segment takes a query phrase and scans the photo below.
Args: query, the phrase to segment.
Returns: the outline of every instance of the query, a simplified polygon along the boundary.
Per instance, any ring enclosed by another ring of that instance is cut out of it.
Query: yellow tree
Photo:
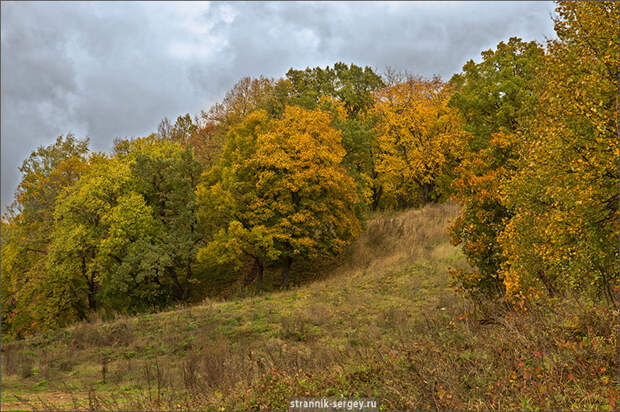
[[[538,93],[537,116],[523,128],[524,145],[515,176],[505,184],[502,191],[505,202],[516,213],[500,238],[506,260],[502,268],[508,296],[516,299],[534,296],[542,291],[555,295],[571,289],[580,293],[590,291],[611,301],[617,299],[611,287],[618,283],[618,133],[618,51],[619,17],[618,2],[560,2],[557,7],[558,15],[554,25],[559,39],[548,43],[548,58],[540,77],[544,80]]]
[[[234,260],[240,253],[253,257],[260,268],[259,277],[264,264],[280,265],[283,271],[283,286],[288,285],[291,266],[295,259],[312,259],[338,254],[359,234],[361,224],[356,213],[359,201],[355,183],[341,164],[345,154],[341,141],[341,132],[331,127],[333,113],[320,110],[307,110],[300,107],[289,106],[285,108],[282,118],[269,121],[266,112],[260,111],[250,115],[242,124],[230,131],[224,155],[213,176],[207,176],[207,182],[199,188],[200,216],[203,224],[220,226],[213,239],[203,250],[199,257],[204,261],[217,260],[227,256]]]
[[[15,201],[3,218],[1,263],[2,267],[2,324],[3,332],[9,331],[19,336],[36,328],[40,318],[37,312],[37,306],[45,299],[46,293],[43,286],[49,277],[45,267],[49,250],[51,232],[54,226],[53,213],[57,200],[81,175],[87,167],[88,140],[79,140],[71,135],[59,137],[54,144],[34,150],[19,169],[23,176],[17,189]]]
[[[438,78],[428,81],[410,78],[405,82],[399,83],[376,92],[375,96],[376,102],[371,114],[377,117],[377,135],[376,170],[385,195],[396,206],[404,207],[424,203],[438,199],[441,194],[439,189],[448,166],[453,158],[455,148],[463,138],[464,133],[460,116],[456,110],[448,106],[450,92]]]

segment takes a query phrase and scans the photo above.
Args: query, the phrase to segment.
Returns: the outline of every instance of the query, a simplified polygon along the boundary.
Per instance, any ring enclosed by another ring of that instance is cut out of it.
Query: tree
[[[206,170],[216,164],[223,151],[228,131],[233,126],[241,122],[252,112],[259,110],[265,110],[272,116],[280,116],[289,97],[290,83],[284,80],[275,81],[261,76],[254,79],[246,77],[237,82],[226,94],[222,101],[215,104],[207,111],[202,111],[200,124],[188,142],[194,150],[195,155]]]
[[[56,200],[65,190],[77,180],[86,168],[86,155],[88,151],[88,140],[79,140],[71,135],[58,137],[55,143],[46,147],[40,147],[31,153],[20,168],[23,177],[18,187],[15,200],[3,218],[2,245],[2,323],[3,332],[9,330],[18,336],[42,326],[37,307],[46,296],[42,286],[48,277],[46,266],[51,231],[53,227],[53,211]]]
[[[504,260],[501,272],[510,300],[523,301],[543,294],[555,296],[571,291],[598,299],[604,296],[610,302],[616,302],[617,296],[611,288],[618,283],[618,165],[619,151],[618,98],[619,8],[617,2],[560,2],[557,7],[558,18],[554,21],[558,39],[548,43],[548,58],[541,69],[535,105],[536,115],[524,124],[521,132],[523,144],[513,177],[502,185],[502,200],[514,213],[500,239]]]
[[[188,113],[177,117],[174,125],[170,125],[168,119],[164,118],[158,127],[158,137],[161,139],[168,139],[183,144],[188,144],[194,134],[196,134],[198,130],[198,126],[197,121],[194,121]]]
[[[376,183],[376,175],[374,150],[376,141],[373,118],[367,115],[374,105],[373,93],[385,86],[383,79],[367,66],[363,68],[354,64],[348,65],[340,62],[331,67],[327,66],[323,69],[319,67],[298,70],[290,69],[286,75],[286,80],[290,85],[288,102],[292,105],[298,105],[307,109],[325,108],[325,101],[338,101],[343,105],[346,114],[334,112],[333,126],[342,132],[342,144],[346,152],[342,163],[357,183],[359,196],[373,209],[377,208],[381,195],[381,188]]]
[[[197,189],[200,206],[198,214],[205,232],[213,234],[212,239],[199,253],[199,259],[205,264],[212,267],[231,263],[235,269],[239,269],[244,259],[248,258],[252,260],[255,268],[258,286],[261,287],[265,265],[273,263],[279,254],[274,247],[273,238],[264,229],[262,217],[255,214],[256,210],[252,207],[259,195],[257,191],[257,177],[255,168],[248,161],[256,156],[258,136],[267,130],[269,123],[268,115],[264,110],[249,114],[243,122],[231,128],[227,137],[227,141],[222,158],[219,164],[205,174],[204,182]]]
[[[191,286],[195,282],[193,268],[197,252],[202,243],[202,234],[197,230],[196,209],[196,195],[195,191],[199,181],[201,170],[200,164],[194,157],[191,149],[172,142],[158,140],[151,137],[134,143],[135,147],[128,159],[135,191],[143,197],[146,204],[152,211],[153,217],[164,229],[158,236],[161,248],[160,253],[168,258],[170,263],[165,266],[165,278],[171,280],[171,288],[175,300],[184,301],[191,298]]]
[[[298,105],[307,109],[313,109],[317,108],[322,98],[329,97],[341,101],[348,113],[348,117],[357,118],[367,112],[374,105],[372,93],[385,86],[382,78],[369,67],[362,68],[354,64],[348,65],[339,61],[332,69],[328,66],[324,69],[318,67],[301,70],[290,69],[285,75],[292,85],[290,104]]]
[[[131,179],[128,165],[102,155],[91,157],[89,169],[57,202],[54,213],[54,229],[51,233],[51,242],[47,265],[50,280],[44,284],[46,300],[40,305],[46,324],[60,327],[76,320],[85,319],[89,312],[99,309],[101,301],[100,290],[106,274],[99,262],[101,244],[108,234],[109,224],[107,217],[117,204],[118,198],[128,191]]]
[[[240,253],[254,257],[261,268],[266,263],[283,266],[283,286],[288,285],[291,266],[296,258],[312,259],[337,254],[360,232],[360,222],[355,212],[358,199],[354,183],[341,165],[345,153],[341,143],[341,133],[330,126],[332,119],[330,112],[291,106],[285,108],[282,119],[269,120],[266,111],[255,112],[230,133],[224,156],[215,175],[198,189],[201,202],[200,216],[204,222],[219,227],[215,237],[201,253],[202,260],[217,259],[223,248],[232,259]]]
[[[408,81],[391,86],[376,93],[376,101],[373,113],[377,118],[377,147],[376,162],[377,178],[384,190],[384,195],[389,198],[394,206],[403,207],[426,203],[438,199],[442,194],[437,190],[441,178],[446,172],[454,157],[453,149],[463,139],[463,130],[458,112],[448,106],[450,92],[438,78],[428,81],[411,78]]]
[[[98,310],[132,313],[147,309],[162,307],[174,301],[187,301],[192,298],[192,285],[198,281],[195,276],[194,265],[202,234],[197,230],[195,212],[195,189],[201,168],[190,150],[172,141],[150,137],[118,142],[113,157],[101,156],[92,159],[90,170],[57,202],[55,214],[56,221],[48,267],[53,282],[48,285],[49,294],[47,307],[58,309],[49,313],[49,321],[61,325],[86,316],[90,312]]]
[[[461,148],[461,157],[452,186],[454,199],[463,205],[461,213],[450,229],[454,245],[461,245],[473,271],[456,271],[452,273],[465,289],[475,294],[501,296],[504,292],[503,279],[499,272],[504,259],[498,238],[513,213],[500,197],[499,188],[515,169],[515,162],[519,155],[520,138],[516,136],[522,122],[536,115],[535,96],[536,83],[539,78],[538,70],[544,57],[543,49],[535,42],[524,42],[517,38],[512,38],[506,43],[500,42],[495,50],[487,50],[482,53],[483,60],[479,63],[467,62],[463,68],[463,73],[455,75],[451,80],[455,92],[449,104],[457,108],[465,118],[465,128],[469,137]]]

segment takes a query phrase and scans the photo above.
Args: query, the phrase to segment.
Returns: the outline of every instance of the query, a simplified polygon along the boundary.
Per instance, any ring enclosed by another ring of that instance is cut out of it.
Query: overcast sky
[[[440,75],[446,80],[470,59],[478,61],[481,52],[512,36],[541,42],[554,37],[552,17],[555,4],[547,2],[467,2],[357,3],[349,2],[253,3],[67,2],[1,2],[1,157],[2,209],[11,202],[20,176],[17,169],[28,154],[38,146],[51,144],[57,136],[72,132],[78,137],[90,137],[92,150],[110,151],[114,137],[142,136],[154,131],[163,116],[172,120],[182,113],[196,114],[222,98],[237,80],[245,76],[281,77],[290,67],[325,66],[340,61],[370,66],[382,73],[388,67],[425,76]]]

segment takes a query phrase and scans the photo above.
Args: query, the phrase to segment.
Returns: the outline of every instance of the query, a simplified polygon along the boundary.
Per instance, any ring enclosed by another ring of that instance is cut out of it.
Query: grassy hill
[[[617,310],[571,302],[555,302],[553,311],[547,307],[518,314],[496,304],[475,308],[451,288],[448,267],[465,267],[463,255],[449,243],[445,228],[458,212],[456,204],[443,204],[398,213],[377,215],[370,219],[362,237],[351,247],[341,263],[321,279],[289,290],[224,301],[206,301],[199,305],[166,312],[78,324],[70,328],[2,345],[2,409],[217,409],[286,409],[292,397],[369,397],[378,399],[383,409],[614,409],[618,404]]]

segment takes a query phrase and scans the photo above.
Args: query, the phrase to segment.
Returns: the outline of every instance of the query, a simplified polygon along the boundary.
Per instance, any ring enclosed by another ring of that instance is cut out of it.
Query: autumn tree
[[[450,82],[456,90],[449,104],[458,109],[463,115],[468,136],[460,150],[461,159],[452,186],[453,196],[462,206],[462,212],[450,229],[453,244],[461,245],[473,271],[456,271],[452,273],[465,289],[475,294],[502,296],[504,292],[503,279],[499,272],[504,259],[498,239],[512,213],[500,196],[499,187],[515,169],[515,160],[519,158],[520,138],[516,135],[521,123],[536,115],[535,96],[536,83],[540,78],[537,70],[541,66],[544,55],[542,48],[536,42],[524,42],[517,38],[511,38],[507,43],[500,42],[496,49],[482,52],[482,61],[476,64],[471,60],[464,65],[463,72],[454,76]]]
[[[463,138],[463,131],[459,114],[456,110],[448,106],[450,92],[438,78],[428,81],[411,78],[405,82],[396,84],[376,92],[376,101],[373,113],[377,118],[377,142],[376,165],[378,179],[386,197],[395,207],[405,207],[427,203],[438,199],[442,194],[439,188],[441,180],[453,162],[455,148]]]
[[[97,260],[101,243],[107,236],[106,216],[114,207],[120,195],[127,191],[130,179],[127,166],[111,162],[106,156],[96,155],[91,158],[88,170],[57,202],[54,213],[54,228],[51,232],[50,252],[47,260],[48,280],[44,285],[46,292],[46,300],[39,305],[46,325],[58,327],[87,317],[90,312],[99,309],[101,284],[105,275]]]
[[[514,176],[502,186],[502,199],[514,214],[500,238],[504,260],[501,271],[509,298],[516,300],[528,299],[540,294],[555,296],[571,291],[614,302],[618,298],[612,287],[618,283],[618,150],[619,11],[618,2],[559,2],[554,26],[559,39],[548,42],[548,58],[539,74],[540,81],[534,107],[536,115],[522,127],[523,145]]]
[[[334,116],[333,126],[342,132],[342,144],[346,152],[343,162],[349,173],[357,182],[359,195],[369,207],[376,209],[381,195],[379,187],[376,183],[375,157],[374,153],[376,136],[373,119],[367,115],[374,105],[373,92],[385,86],[383,79],[368,66],[363,68],[354,64],[349,65],[339,62],[332,66],[308,68],[301,70],[290,69],[286,74],[286,80],[290,83],[289,104],[298,105],[307,109],[315,109],[322,106],[326,98],[340,102],[346,110],[346,116]]]
[[[30,154],[21,167],[22,179],[18,186],[14,203],[3,218],[2,243],[2,329],[20,335],[36,328],[40,321],[37,311],[37,306],[45,297],[45,291],[41,286],[48,278],[46,267],[47,256],[49,252],[50,236],[53,226],[53,215],[56,199],[79,178],[86,166],[86,157],[88,150],[88,140],[78,140],[73,135],[59,136],[54,144],[39,148]]]
[[[341,133],[330,126],[333,117],[330,112],[288,106],[280,119],[270,120],[265,111],[259,111],[249,115],[244,122],[230,132],[222,161],[198,191],[201,205],[199,214],[204,225],[214,225],[214,237],[201,252],[201,259],[206,262],[239,259],[240,255],[251,256],[258,268],[259,281],[264,265],[280,265],[283,269],[283,286],[288,284],[291,265],[298,258],[313,259],[338,254],[360,232],[360,222],[355,212],[358,199],[354,183],[341,165],[345,152],[341,143]]]
[[[256,188],[257,178],[255,171],[247,161],[256,155],[258,135],[266,131],[270,120],[265,111],[258,111],[247,116],[243,122],[231,128],[227,137],[227,141],[221,161],[213,168],[205,173],[204,183],[199,186],[198,195],[200,204],[199,215],[204,232],[212,233],[212,239],[200,253],[199,257],[201,261],[211,267],[219,265],[231,264],[235,269],[239,269],[245,259],[251,259],[254,266],[259,287],[262,283],[264,268],[279,256],[273,245],[273,237],[266,233],[260,217],[255,215],[251,205],[258,196]]]
[[[188,112],[187,114],[178,116],[174,124],[170,124],[167,118],[163,119],[158,126],[158,137],[164,140],[168,139],[185,145],[189,143],[192,137],[197,133],[199,128],[198,119],[193,119]]]
[[[256,78],[245,77],[238,81],[226,94],[221,102],[217,102],[207,110],[201,112],[197,130],[188,141],[193,149],[198,160],[202,163],[204,168],[207,169],[215,165],[222,153],[226,140],[227,134],[230,128],[241,122],[252,112],[259,110],[265,110],[272,116],[277,116],[281,114],[288,99],[290,83],[282,79],[278,80],[262,77]]]

